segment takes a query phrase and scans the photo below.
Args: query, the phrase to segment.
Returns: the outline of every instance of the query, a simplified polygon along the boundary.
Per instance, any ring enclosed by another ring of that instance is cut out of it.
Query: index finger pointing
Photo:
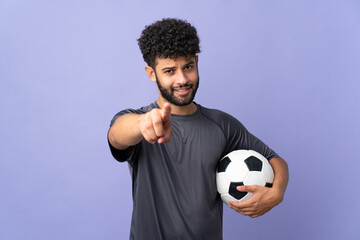
[[[171,107],[170,104],[166,103],[165,103],[162,110],[161,114],[163,121],[167,121],[170,120],[171,111]]]

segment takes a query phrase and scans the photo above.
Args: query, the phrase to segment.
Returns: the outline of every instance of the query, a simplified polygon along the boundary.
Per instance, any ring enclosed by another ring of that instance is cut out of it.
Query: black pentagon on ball
[[[227,168],[231,161],[230,158],[226,157],[225,158],[221,160],[218,164],[217,169],[218,172],[225,172],[226,168]]]
[[[236,189],[236,187],[245,185],[242,183],[244,182],[231,182],[229,187],[229,191],[228,191],[231,196],[238,200],[242,199],[248,192],[241,192]]]
[[[261,171],[262,169],[262,165],[263,165],[262,161],[254,156],[251,156],[247,158],[244,162],[245,162],[247,166],[250,171]]]

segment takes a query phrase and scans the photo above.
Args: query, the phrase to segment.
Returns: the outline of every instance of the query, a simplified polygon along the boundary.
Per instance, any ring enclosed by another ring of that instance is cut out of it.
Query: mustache
[[[182,84],[184,85],[180,85],[173,87],[171,88],[173,89],[177,89],[187,87],[193,87],[193,84]]]

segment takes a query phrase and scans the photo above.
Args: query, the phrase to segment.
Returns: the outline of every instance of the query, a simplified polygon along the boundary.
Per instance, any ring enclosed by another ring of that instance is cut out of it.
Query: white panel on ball
[[[216,175],[216,179],[217,189],[220,194],[222,194],[227,193],[229,189],[230,181],[227,174],[224,172],[223,172]]]
[[[238,161],[236,157],[232,156],[230,156],[232,160],[226,173],[228,175],[232,182],[242,182],[245,178],[249,171],[244,161]]]
[[[224,203],[229,206],[229,201],[234,201],[239,202],[238,200],[228,194],[221,194],[221,198]]]
[[[252,171],[250,171],[243,181],[244,185],[256,185],[265,186],[266,183],[265,178],[262,172]]]
[[[264,164],[262,171],[265,177],[267,183],[273,183],[274,177],[274,173],[272,168],[269,162],[267,160],[267,164]]]

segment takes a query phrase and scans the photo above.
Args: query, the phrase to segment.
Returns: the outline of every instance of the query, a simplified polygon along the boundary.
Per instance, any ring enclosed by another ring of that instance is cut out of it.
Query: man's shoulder
[[[221,120],[236,119],[233,116],[228,113],[218,109],[205,107],[198,104],[201,110],[204,115],[211,119],[217,120]]]
[[[226,137],[227,139],[235,134],[243,131],[244,127],[240,121],[228,113],[224,111],[217,109],[213,108],[209,108],[200,106],[203,116],[204,116],[222,131]]]
[[[137,114],[143,114],[148,112],[155,108],[159,108],[159,107],[156,102],[150,104],[149,105],[138,108],[137,109],[131,108],[124,109],[117,113],[113,118],[111,122],[110,127],[116,120],[116,119],[126,114],[132,113]]]
[[[148,105],[142,107],[136,110],[137,111],[144,113],[148,112],[155,108],[159,108],[159,107],[156,101]]]
[[[154,103],[150,103],[149,105],[143,106],[139,108],[130,108],[124,109],[121,111],[119,112],[126,113],[134,113],[139,114],[146,113],[150,111],[155,108],[159,108],[159,107],[156,102],[152,102]]]

